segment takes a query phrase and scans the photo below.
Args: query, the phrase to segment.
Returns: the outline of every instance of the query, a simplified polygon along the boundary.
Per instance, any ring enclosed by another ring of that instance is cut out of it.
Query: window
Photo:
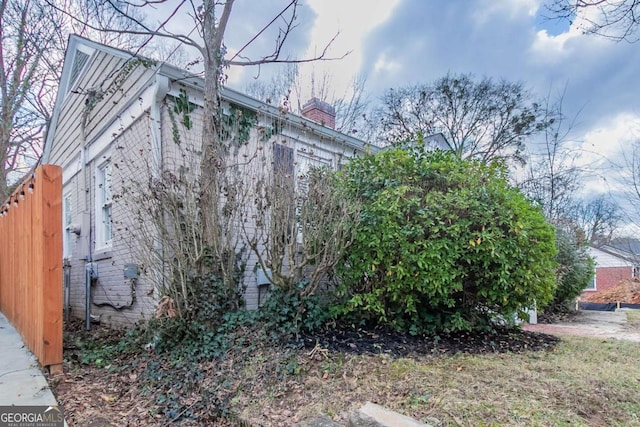
[[[71,195],[68,194],[64,196],[63,201],[63,258],[71,258],[72,225],[72,206]]]
[[[112,169],[111,165],[108,161],[98,166],[96,176],[96,248],[103,248],[111,245],[112,235]]]
[[[90,55],[79,50],[75,54],[72,67],[69,87],[72,87],[76,81],[85,65],[89,61]]]
[[[309,192],[309,173],[312,168],[331,167],[331,160],[318,157],[312,154],[302,153],[298,153],[297,158],[296,183],[297,202],[296,211],[296,215],[299,219],[302,214],[303,202]],[[303,242],[302,226],[298,225],[297,241],[299,244]]]
[[[592,280],[589,285],[584,289],[586,290],[596,290],[596,277],[594,273],[594,276]]]

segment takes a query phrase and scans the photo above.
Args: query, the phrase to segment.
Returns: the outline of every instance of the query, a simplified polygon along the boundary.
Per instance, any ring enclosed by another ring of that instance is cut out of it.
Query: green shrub
[[[306,293],[307,281],[301,281],[292,289],[287,290],[275,288],[271,291],[268,299],[260,309],[260,317],[269,330],[283,336],[297,335],[301,332],[311,332],[323,326],[330,316],[327,309],[328,305],[327,300],[328,294],[310,294]]]
[[[593,259],[589,256],[588,249],[588,244],[579,237],[575,228],[568,226],[556,226],[556,245],[558,250],[557,259],[558,266],[556,270],[557,281],[557,285],[552,302],[546,307],[545,312],[550,313],[567,311],[571,307],[573,302],[583,291],[589,284],[593,278],[595,271],[595,264]]]
[[[555,285],[555,261],[554,228],[546,222],[540,209],[535,207],[515,188],[508,183],[506,167],[499,163],[486,164],[471,160],[461,160],[448,152],[427,152],[415,149],[391,149],[353,160],[344,171],[344,184],[352,196],[362,201],[363,209],[354,241],[339,267],[341,304],[333,309],[340,315],[358,321],[388,324],[397,329],[417,333],[447,330],[467,330],[491,327],[497,319],[512,319],[514,314],[523,315],[527,307],[545,305],[552,297]]]
[[[146,328],[146,337],[154,349],[159,352],[177,352],[184,356],[197,360],[218,357],[227,350],[228,342],[227,333],[236,327],[241,318],[248,317],[252,314],[242,309],[244,303],[242,288],[231,289],[223,283],[222,279],[213,274],[205,275],[194,275],[189,280],[189,300],[184,302],[185,307],[178,316],[166,312],[158,318],[150,320]]]

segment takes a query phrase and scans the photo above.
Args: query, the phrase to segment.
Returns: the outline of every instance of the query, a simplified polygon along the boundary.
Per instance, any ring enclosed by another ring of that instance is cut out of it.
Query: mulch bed
[[[339,327],[320,333],[305,335],[301,337],[301,343],[306,348],[313,348],[318,345],[331,351],[353,354],[386,354],[397,357],[405,357],[415,355],[450,355],[459,353],[476,354],[548,350],[554,348],[559,341],[558,337],[547,334],[522,330],[502,329],[490,332],[461,332],[428,336],[414,336],[384,329],[367,329],[348,327]]]
[[[124,332],[113,330],[100,325],[92,325],[91,331],[85,331],[83,322],[75,320],[66,324],[65,337],[65,374],[49,380],[59,403],[64,407],[67,420],[71,426],[164,425],[171,419],[184,418],[183,425],[200,425],[206,414],[199,409],[189,416],[168,417],[166,413],[168,402],[162,403],[156,399],[158,393],[168,393],[161,385],[147,384],[141,379],[148,378],[144,367],[155,358],[128,356],[118,357],[110,368],[99,368],[91,364],[82,363],[83,350],[76,345],[77,339],[114,343]],[[380,328],[358,328],[341,326],[318,333],[303,335],[298,340],[282,344],[304,359],[309,359],[309,349],[320,348],[334,353],[386,355],[393,357],[436,356],[464,353],[473,354],[546,350],[554,348],[560,339],[548,334],[509,329],[487,332],[442,334],[435,336],[414,336]],[[196,402],[199,396],[193,392],[182,391],[177,383],[175,391],[181,396],[174,398],[189,410],[188,402]],[[203,365],[218,366],[216,362],[211,361]],[[156,393],[148,393],[155,387],[159,387]],[[229,423],[220,425],[235,425],[231,417]],[[278,349],[274,348],[274,358],[278,353]],[[223,375],[231,375],[232,371],[226,371]],[[254,385],[243,383],[249,389]],[[256,382],[263,381],[258,375]]]

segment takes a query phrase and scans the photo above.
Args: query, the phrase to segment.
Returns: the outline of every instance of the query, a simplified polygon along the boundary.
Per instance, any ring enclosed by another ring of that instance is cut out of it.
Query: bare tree
[[[90,0],[63,0],[56,2],[57,8],[52,8],[47,0],[0,0],[0,89],[1,93],[0,108],[0,160],[3,167],[0,177],[0,198],[7,197],[7,183],[18,179],[36,163],[41,153],[45,127],[51,116],[55,100],[56,89],[59,82],[67,39],[70,32],[95,38],[101,36],[103,41],[119,47],[130,47],[136,41],[129,35],[104,33],[94,30],[106,26],[125,29],[128,22],[101,3]],[[80,24],[84,21],[91,24]]]
[[[640,217],[640,141],[637,141],[632,144],[631,148],[623,151],[623,157],[622,164],[616,164],[612,162],[614,167],[620,168],[623,172],[619,183],[622,189],[622,194],[626,203],[625,210],[630,223],[637,225]]]
[[[41,66],[44,54],[50,46],[49,35],[49,16],[37,1],[23,0],[14,1],[0,0],[0,89],[1,93],[0,106],[0,163],[3,167],[0,176],[0,197],[3,201],[8,194],[7,176],[18,170],[39,155],[39,141],[45,125],[44,117],[40,114],[39,96],[44,88],[39,82],[41,78]]]
[[[244,88],[245,93],[258,99],[268,104],[282,106],[288,110],[292,110],[292,106],[290,100],[292,89],[299,78],[299,69],[298,64],[286,64],[282,70],[274,75],[268,80],[261,80],[255,79]]]
[[[334,106],[336,110],[336,129],[347,134],[355,134],[361,138],[366,140],[372,136],[370,132],[371,128],[366,121],[369,111],[370,100],[367,98],[365,89],[366,85],[366,78],[362,76],[353,76],[350,84],[341,95],[336,94],[332,88],[334,87],[332,76],[324,74],[317,88],[314,86],[314,91],[317,91],[319,98],[325,100]]]
[[[199,216],[205,245],[211,257],[217,261],[213,265],[220,269],[226,286],[235,286],[232,273],[235,256],[232,248],[224,243],[231,240],[224,236],[223,217],[221,199],[225,191],[224,176],[227,170],[227,156],[230,148],[219,139],[220,117],[220,104],[219,89],[225,77],[224,70],[230,66],[258,66],[271,63],[299,63],[328,59],[327,51],[332,41],[327,44],[318,55],[310,58],[296,59],[283,54],[286,43],[296,26],[295,22],[300,1],[293,0],[230,59],[223,42],[235,0],[218,1],[214,0],[204,0],[197,5],[192,1],[182,0],[176,3],[165,0],[133,0],[127,1],[105,0],[115,11],[135,25],[136,29],[104,29],[90,23],[83,22],[92,29],[176,40],[185,45],[195,49],[202,57],[204,83],[204,90],[200,172],[199,182],[196,191],[198,191]],[[280,26],[273,50],[258,58],[252,59],[241,55],[245,48],[277,21]],[[157,26],[152,27],[137,19],[135,12],[141,10],[145,7],[158,5],[171,6],[168,17]],[[184,8],[194,20],[195,33],[175,33],[168,30],[167,24]],[[63,10],[47,0],[57,10]]]
[[[366,78],[354,76],[349,84],[341,94],[336,93],[334,76],[324,72],[318,80],[313,71],[309,81],[304,81],[297,64],[290,64],[284,71],[273,76],[271,80],[265,81],[255,80],[244,89],[246,93],[268,103],[281,103],[284,108],[299,114],[302,110],[302,106],[309,96],[318,98],[328,103],[334,107],[336,112],[335,129],[343,133],[355,135],[366,141],[371,136],[370,127],[365,118],[369,115],[370,100],[366,95]]]
[[[618,41],[626,40],[633,43],[638,40],[637,31],[640,20],[640,0],[550,0],[546,6],[552,18],[567,20],[571,23],[578,21],[578,28],[586,34],[594,34]]]
[[[576,163],[580,153],[569,146],[571,133],[573,126],[573,121],[568,121],[562,112],[563,95],[561,95],[555,103],[546,102],[545,121],[549,124],[544,133],[540,144],[531,144],[530,160],[526,168],[525,178],[519,185],[527,195],[541,206],[548,220],[556,225],[568,221],[576,205],[575,193],[578,188],[580,177],[582,172]]]
[[[472,157],[487,161],[497,157],[514,159],[523,162],[524,143],[527,138],[544,130],[547,126],[545,112],[520,83],[512,83],[502,80],[496,82],[490,78],[475,80],[473,76],[465,74],[460,75],[449,74],[431,84],[425,84],[387,91],[382,99],[383,107],[377,111],[375,119],[380,123],[381,137],[390,142],[410,141],[417,139],[418,134],[428,135],[440,132],[444,135],[451,150],[461,157]]]
[[[576,207],[574,217],[577,224],[585,233],[585,239],[591,244],[595,246],[601,246],[609,243],[623,218],[618,204],[608,197],[601,195],[587,202],[580,202]]]

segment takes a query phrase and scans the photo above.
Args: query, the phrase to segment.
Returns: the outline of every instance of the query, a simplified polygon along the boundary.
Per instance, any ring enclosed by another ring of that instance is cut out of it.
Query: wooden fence
[[[62,170],[59,166],[45,165],[36,169],[35,173],[23,182],[0,208],[0,309],[19,332],[28,348],[35,354],[42,366],[49,366],[52,371],[61,371],[63,346],[62,225]]]

